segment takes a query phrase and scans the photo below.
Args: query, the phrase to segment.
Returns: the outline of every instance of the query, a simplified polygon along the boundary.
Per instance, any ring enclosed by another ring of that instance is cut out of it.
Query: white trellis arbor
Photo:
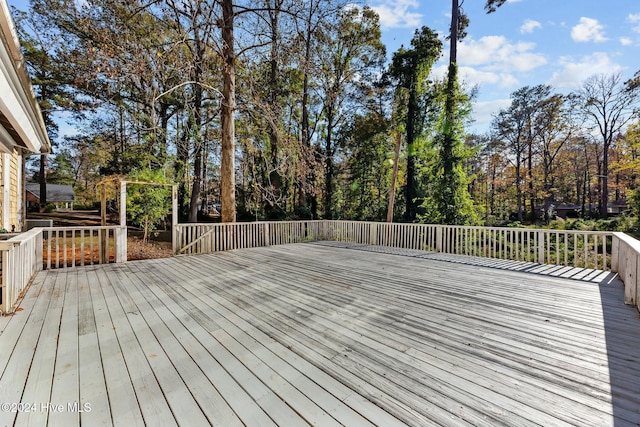
[[[126,196],[128,184],[137,185],[168,186],[172,187],[172,249],[175,254],[178,245],[176,238],[176,228],[178,221],[178,185],[173,183],[162,183],[142,181],[133,181],[117,178],[119,182],[120,205],[119,209],[120,217],[119,222],[121,227],[126,228]],[[98,184],[101,188],[101,221],[102,225],[106,225],[106,199],[107,195],[106,188],[106,183],[115,179],[104,179]],[[123,249],[125,254],[127,248],[125,239]]]

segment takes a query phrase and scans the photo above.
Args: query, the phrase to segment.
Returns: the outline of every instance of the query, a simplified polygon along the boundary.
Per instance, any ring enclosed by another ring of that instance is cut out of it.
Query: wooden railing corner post
[[[436,231],[436,252],[442,252],[443,250],[443,226],[437,226]]]
[[[620,239],[615,231],[612,235],[612,240],[611,263],[611,271],[615,273],[619,272],[619,255]],[[606,246],[606,239],[605,244]]]
[[[115,234],[114,238],[116,247],[115,250],[115,263],[122,263],[127,261],[127,227],[125,226],[123,227],[119,227],[115,230]]]
[[[35,248],[35,263],[34,267],[35,271],[42,271],[44,267],[43,262],[43,249],[44,237],[43,239],[44,232],[41,228],[38,235],[36,239]]]
[[[1,291],[2,293],[2,304],[0,305],[1,313],[3,314],[7,314],[10,307],[9,294],[8,296],[10,275],[9,273],[10,269],[9,258],[9,248],[4,248],[6,249],[2,249],[1,256],[2,267],[0,270],[0,278],[2,285]]]

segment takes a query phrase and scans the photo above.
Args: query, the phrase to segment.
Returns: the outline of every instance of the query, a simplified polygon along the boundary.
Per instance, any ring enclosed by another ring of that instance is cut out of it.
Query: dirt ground
[[[149,241],[148,243],[144,243],[141,238],[133,236],[129,236],[127,240],[127,258],[129,261],[134,260],[139,260],[172,257],[172,247],[171,242],[163,242]]]
[[[170,232],[165,232],[154,234],[149,242],[145,243],[142,241],[141,232],[129,228],[127,243],[127,260],[138,260],[163,258],[172,256],[172,249]],[[49,219],[53,220],[53,225],[63,227],[100,226],[100,220],[99,211],[69,211],[67,212],[37,213],[28,213],[28,219]],[[67,259],[69,264],[71,264],[71,258],[75,256],[78,265],[83,255],[77,246],[74,254],[70,246],[67,250]],[[89,262],[91,255],[90,250],[86,249],[84,254],[85,258],[85,262]],[[64,258],[64,253],[59,254],[61,260]],[[110,258],[114,258],[115,254],[109,253]],[[98,257],[97,248],[94,259]]]

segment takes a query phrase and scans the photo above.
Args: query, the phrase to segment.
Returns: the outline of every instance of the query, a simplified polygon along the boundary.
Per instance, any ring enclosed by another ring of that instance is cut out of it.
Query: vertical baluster
[[[583,241],[584,249],[584,268],[588,268],[588,233],[584,233],[583,237],[584,243]]]
[[[603,248],[602,252],[603,262],[603,270],[606,271],[611,271],[610,266],[608,262],[607,261],[607,251],[608,235],[603,235],[603,243],[602,241]]]
[[[58,229],[56,232],[55,246],[56,256],[56,263],[55,268],[59,268],[60,266],[60,232]]]

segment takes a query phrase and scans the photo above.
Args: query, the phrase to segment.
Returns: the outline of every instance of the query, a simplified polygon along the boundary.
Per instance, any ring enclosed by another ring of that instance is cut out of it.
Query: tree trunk
[[[523,220],[522,194],[522,190],[520,181],[521,173],[521,159],[519,154],[516,159],[516,182],[517,204],[517,211],[518,221],[522,222]]]
[[[327,110],[327,134],[325,140],[325,186],[324,203],[325,219],[332,219],[332,204],[331,206],[333,195],[333,175],[334,171],[333,158],[332,134],[333,130],[334,120],[332,107]]]
[[[47,192],[47,182],[46,178],[47,166],[47,154],[40,154],[40,169],[39,171],[40,197],[39,203],[40,207],[40,212],[44,212],[46,207],[47,201],[46,190]]]
[[[528,175],[528,187],[529,193],[530,215],[530,220],[534,223],[536,219],[535,212],[535,203],[533,169],[533,159],[532,138],[529,134],[528,143],[528,159],[527,163],[528,169],[527,173]]]
[[[309,63],[311,59],[311,17],[313,8],[311,6],[308,11],[310,15],[307,24],[307,32],[305,40],[305,49],[303,71],[303,80],[301,108],[302,112],[301,123],[301,144],[303,148],[310,148],[310,137],[309,133],[310,129],[309,120]],[[307,196],[305,191],[304,182],[300,185],[299,192],[299,203],[301,207],[307,206]],[[310,183],[315,182],[315,174],[313,168],[306,165],[303,168],[306,175],[305,179]],[[317,203],[311,203],[312,208],[312,218],[317,218],[317,212],[313,210],[317,207]],[[315,198],[316,195],[311,196]]]
[[[279,13],[277,1],[275,7],[271,8],[271,2],[269,2],[269,14],[271,34],[270,64],[268,91],[268,95],[270,111],[274,123],[279,123],[278,87],[279,81]],[[269,184],[274,194],[274,199],[279,201],[280,195],[284,193],[283,188],[283,175],[280,170],[278,158],[279,156],[279,140],[275,126],[270,126],[268,130],[271,160],[271,170],[269,176]],[[265,210],[268,218],[279,214],[283,207],[276,205],[272,205],[268,200],[265,204]]]
[[[454,158],[453,151],[455,143],[456,99],[457,61],[457,51],[459,8],[458,0],[452,0],[452,15],[450,33],[450,52],[445,105],[445,120],[441,151],[441,155],[443,170],[443,178],[444,186],[441,187],[444,209],[444,220],[445,224],[452,224],[456,222],[456,214],[455,187],[457,185],[454,173]]]
[[[183,129],[179,138],[177,146],[177,158],[175,167],[176,171],[175,173],[179,183],[178,194],[179,218],[182,222],[188,218],[188,208],[186,204],[186,198],[188,190],[187,167],[189,160],[189,138],[188,140],[189,129],[187,124]],[[179,123],[176,124],[179,128]]]
[[[417,196],[417,191],[416,172],[414,155],[415,129],[415,112],[417,108],[416,94],[415,90],[411,90],[409,96],[407,114],[406,132],[407,138],[407,167],[405,193],[406,204],[405,211],[404,220],[408,222],[415,221],[417,214],[416,200]]]
[[[586,168],[584,171],[584,176],[582,190],[582,203],[581,207],[582,211],[581,211],[583,220],[584,219],[586,219],[586,204],[587,192],[588,172]]]
[[[605,144],[603,152],[603,158],[601,174],[601,179],[602,183],[600,204],[601,206],[600,218],[604,219],[608,219],[608,201],[609,197],[608,184],[608,158],[609,144]]]
[[[459,4],[458,0],[452,0],[452,11],[451,26],[450,49],[450,57],[449,64],[457,64],[457,49],[458,31],[459,9]]]
[[[387,213],[386,222],[391,223],[393,220],[393,214],[395,198],[395,189],[397,180],[398,170],[398,166],[400,154],[401,142],[401,136],[399,133],[396,137],[396,145],[394,159],[393,171],[391,185],[389,192],[388,206]]]
[[[490,212],[492,216],[496,216],[495,207],[495,191],[496,183],[495,185],[497,174],[497,169],[496,165],[492,161],[492,169],[491,180],[490,201]]]
[[[222,124],[221,170],[221,188],[222,222],[235,222],[236,218],[234,153],[235,149],[235,127],[234,122],[235,102],[235,77],[236,71],[234,41],[234,12],[232,0],[222,0],[223,24],[222,28],[223,50],[223,100],[221,112]]]
[[[193,126],[195,138],[194,143],[194,174],[190,201],[189,214],[189,222],[197,223],[198,217],[198,210],[202,184],[203,142],[204,137],[201,131],[202,125],[202,102],[203,92],[202,87],[199,83],[202,76],[202,64],[200,58],[204,52],[197,46],[198,57],[196,59],[196,65],[194,93],[193,110]]]

